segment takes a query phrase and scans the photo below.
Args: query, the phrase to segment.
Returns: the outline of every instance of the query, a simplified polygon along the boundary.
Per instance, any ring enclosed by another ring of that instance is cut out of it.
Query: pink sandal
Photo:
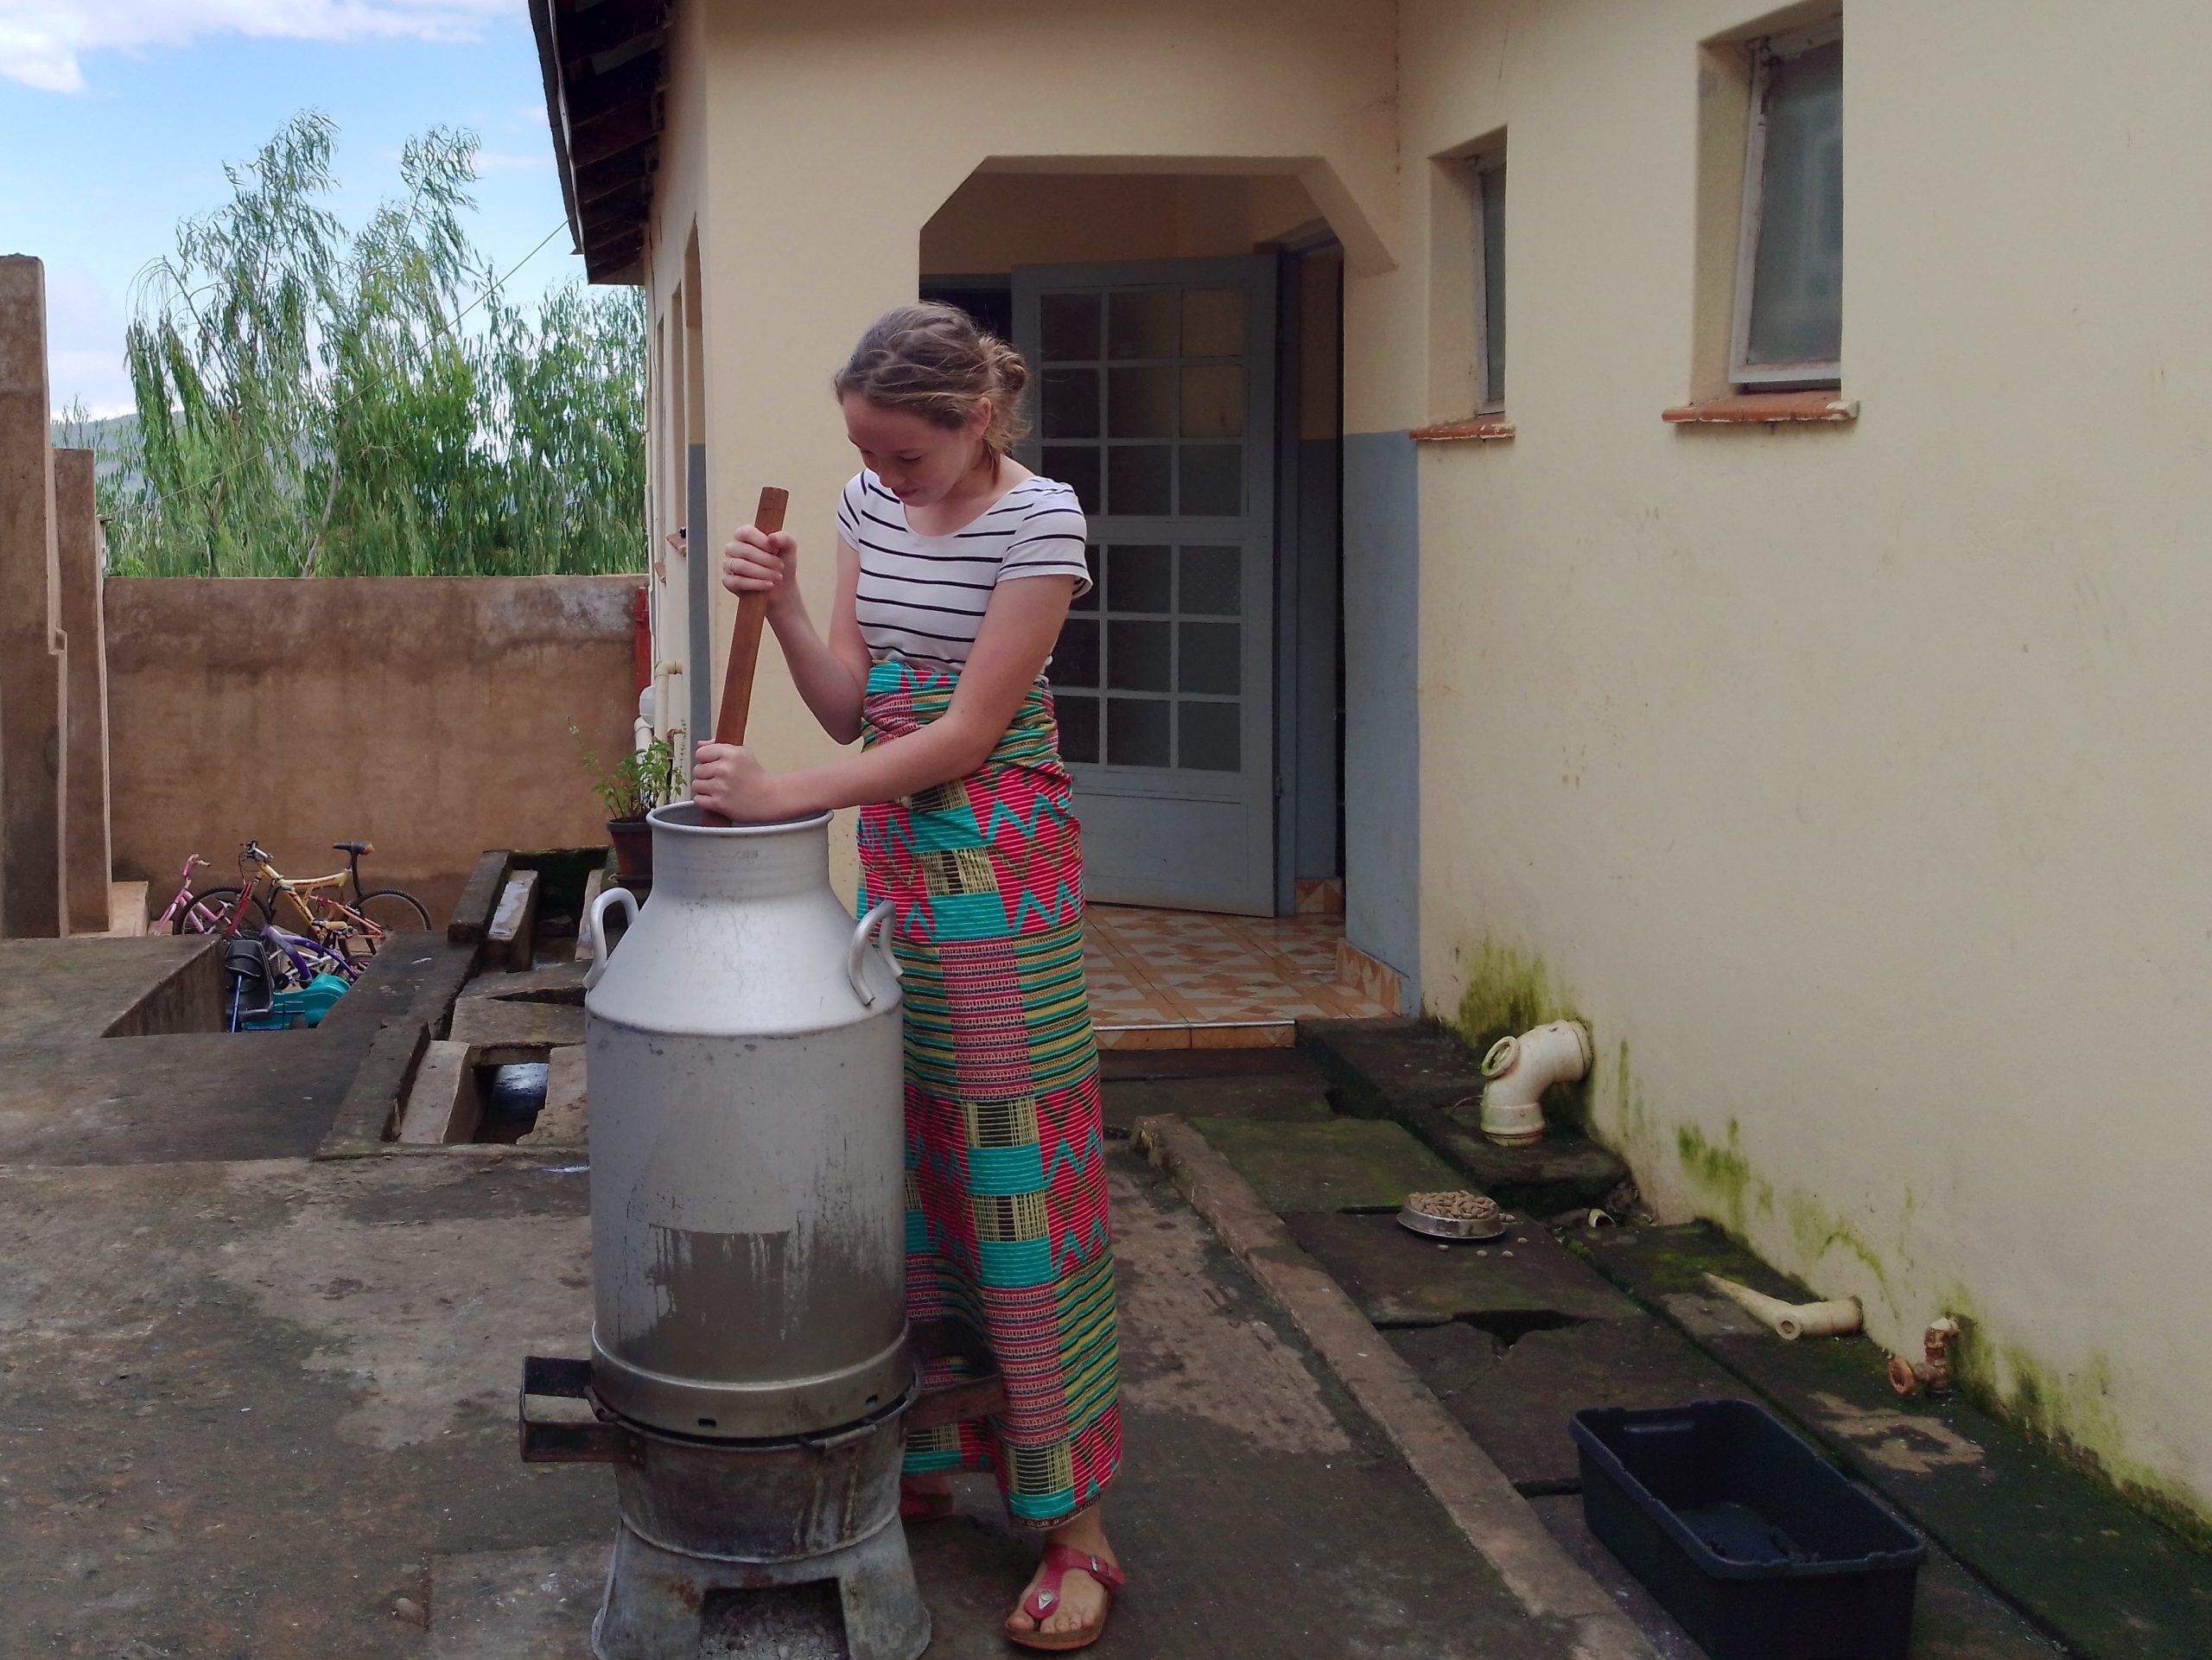
[[[1023,1601],[1019,1611],[1031,1617],[1036,1627],[1027,1633],[1007,1630],[1007,1638],[1020,1646],[1035,1650],[1058,1652],[1088,1648],[1103,1635],[1115,1595],[1122,1588],[1126,1577],[1118,1566],[1054,1542],[1046,1545],[1043,1555],[1045,1570],[1035,1589]],[[1108,1605],[1093,1625],[1068,1632],[1047,1633],[1042,1630],[1045,1620],[1059,1604],[1065,1574],[1077,1569],[1090,1574],[1108,1593]]]

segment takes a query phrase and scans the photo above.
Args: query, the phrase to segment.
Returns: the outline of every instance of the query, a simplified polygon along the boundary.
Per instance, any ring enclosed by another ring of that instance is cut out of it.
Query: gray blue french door
[[[1260,258],[1019,269],[1013,273],[1016,343],[1036,373],[1035,431],[1021,448],[1027,465],[1076,487],[1087,513],[1094,591],[1071,613],[1049,671],[1084,835],[1087,894],[1094,900],[1269,915],[1274,906],[1274,658],[1275,262]]]

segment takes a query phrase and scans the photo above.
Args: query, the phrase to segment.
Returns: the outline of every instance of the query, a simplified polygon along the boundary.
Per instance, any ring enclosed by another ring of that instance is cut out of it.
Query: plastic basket
[[[1591,1409],[1575,1414],[1569,1427],[1580,1454],[1585,1517],[1591,1530],[1714,1660],[1907,1660],[1917,1572],[1928,1552],[1922,1536],[1857,1487],[1762,1407],[1736,1400],[1656,1409]]]

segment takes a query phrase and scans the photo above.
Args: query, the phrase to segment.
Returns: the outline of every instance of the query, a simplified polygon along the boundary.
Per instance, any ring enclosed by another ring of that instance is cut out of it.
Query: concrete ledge
[[[1278,1217],[1263,1208],[1241,1178],[1188,1124],[1173,1116],[1153,1116],[1137,1123],[1131,1140],[1173,1182],[1290,1319],[1532,1617],[1572,1623],[1578,1652],[1594,1660],[1653,1660],[1653,1650],[1601,1587],[1571,1560],[1498,1468],[1471,1440],[1330,1276],[1296,1245]]]
[[[431,1038],[429,1026],[419,1022],[385,1027],[372,1041],[315,1155],[318,1160],[370,1156],[381,1153],[393,1131],[418,1065]]]
[[[471,1142],[480,1123],[482,1106],[466,1044],[434,1040],[426,1045],[416,1067],[397,1123],[397,1142],[409,1145],[442,1145]]]
[[[456,944],[478,944],[485,940],[502,894],[512,854],[507,849],[495,849],[484,852],[463,889],[447,927],[447,939]]]
[[[515,1000],[489,996],[467,996],[454,1004],[448,1035],[454,1041],[469,1046],[474,1065],[493,1065],[547,1061],[552,1049],[584,1044],[587,1018],[582,1004]]]
[[[0,940],[0,1046],[73,1044],[100,1038],[220,1032],[223,1028],[221,939],[208,935],[110,939],[96,938]]]

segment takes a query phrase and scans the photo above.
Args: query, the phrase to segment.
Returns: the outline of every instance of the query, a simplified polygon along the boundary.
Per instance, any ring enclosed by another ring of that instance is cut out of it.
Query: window
[[[1471,163],[1475,195],[1474,223],[1477,314],[1475,360],[1478,414],[1502,410],[1504,395],[1505,343],[1504,309],[1506,166],[1502,157]]]
[[[1738,386],[1763,389],[1831,387],[1840,385],[1842,279],[1842,46],[1839,25],[1813,34],[1760,41],[1753,48],[1751,117],[1735,295],[1731,378]]]

